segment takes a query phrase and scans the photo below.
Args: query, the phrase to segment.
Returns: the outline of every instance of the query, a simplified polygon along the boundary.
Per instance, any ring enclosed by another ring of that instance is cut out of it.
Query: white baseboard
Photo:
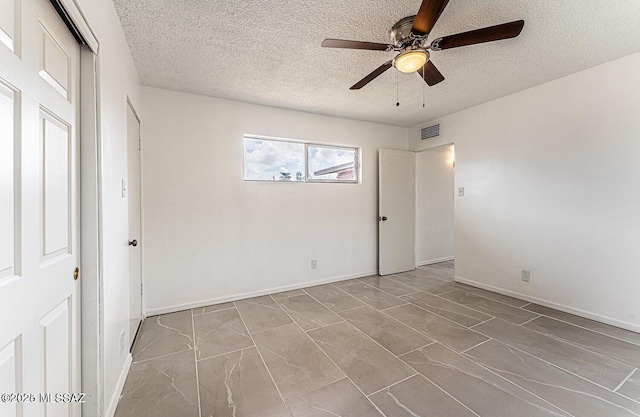
[[[417,264],[418,267],[423,266],[439,263],[453,260],[456,259],[452,256],[450,257],[446,257],[435,259],[424,261],[419,261]]]
[[[105,413],[103,417],[114,417],[125,383],[128,373],[132,363],[132,355],[128,354],[123,368],[117,382],[116,386]]]
[[[342,281],[357,278],[365,277],[378,274],[378,270],[370,271],[333,277],[318,280],[302,282],[274,288],[244,293],[187,303],[179,304],[163,307],[149,309],[145,312],[145,316],[151,316],[181,311],[189,309],[202,307],[261,296],[313,286]]]
[[[514,291],[508,290],[468,279],[459,276],[455,276],[454,280],[458,282],[504,295],[509,296],[557,310],[599,322],[635,332],[640,333],[640,325],[628,322],[591,312],[571,307],[547,300],[534,297]]]

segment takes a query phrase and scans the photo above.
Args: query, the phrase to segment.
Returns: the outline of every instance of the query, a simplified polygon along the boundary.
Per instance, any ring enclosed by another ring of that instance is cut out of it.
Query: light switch
[[[459,187],[458,190],[458,197],[464,197],[464,187]]]

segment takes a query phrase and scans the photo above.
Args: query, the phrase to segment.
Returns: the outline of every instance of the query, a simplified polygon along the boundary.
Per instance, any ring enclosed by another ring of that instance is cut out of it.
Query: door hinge
[[[79,277],[79,272],[80,272],[78,267],[76,267],[73,273],[73,277],[74,281],[78,279]]]

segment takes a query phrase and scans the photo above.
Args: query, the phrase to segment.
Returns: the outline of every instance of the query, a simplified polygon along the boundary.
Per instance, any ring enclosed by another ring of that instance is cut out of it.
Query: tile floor
[[[453,262],[446,262],[387,277],[369,277],[148,318],[143,325],[133,354],[134,360],[115,416],[192,417],[277,417],[328,416],[353,417],[383,416],[476,417],[527,417],[550,416],[596,417],[640,416],[640,335],[512,298],[453,282]]]

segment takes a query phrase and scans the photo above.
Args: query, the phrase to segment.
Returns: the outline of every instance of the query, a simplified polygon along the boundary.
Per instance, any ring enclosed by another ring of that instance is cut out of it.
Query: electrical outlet
[[[124,330],[121,330],[120,337],[120,351],[121,353],[124,352],[125,346],[125,334]]]
[[[531,276],[531,272],[528,270],[522,270],[522,281],[526,282],[530,282]]]
[[[458,190],[458,197],[464,197],[464,187],[459,187]]]
[[[311,260],[311,269],[317,269],[317,260]]]

